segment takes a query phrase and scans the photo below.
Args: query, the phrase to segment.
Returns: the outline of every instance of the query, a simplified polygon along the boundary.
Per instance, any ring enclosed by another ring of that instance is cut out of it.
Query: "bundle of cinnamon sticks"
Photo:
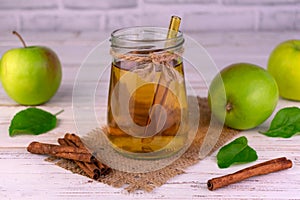
[[[58,141],[59,145],[36,142],[31,142],[27,148],[29,152],[36,154],[44,154],[53,156],[59,158],[63,158],[72,160],[91,178],[96,180],[103,176],[107,175],[111,170],[111,168],[97,160],[86,148],[80,138],[80,137],[74,134],[66,133],[64,138],[59,138]]]

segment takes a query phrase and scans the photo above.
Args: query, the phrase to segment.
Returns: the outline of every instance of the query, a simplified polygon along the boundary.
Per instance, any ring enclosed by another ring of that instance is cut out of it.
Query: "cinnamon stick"
[[[86,148],[80,138],[80,137],[74,134],[66,133],[64,137],[64,139],[73,143],[74,143],[74,144],[76,147],[86,149]]]
[[[68,146],[68,145],[64,138],[58,138],[57,142],[58,140],[58,144],[60,144],[62,146]]]
[[[280,157],[282,158],[278,158],[267,161],[247,168],[241,170],[234,173],[219,177],[208,180],[207,185],[208,189],[210,190],[214,190],[231,184],[234,183],[244,180],[250,177],[267,174],[270,173],[282,170],[287,169],[292,167],[292,161],[284,157]]]
[[[92,160],[92,163],[84,162],[82,162],[74,160],[77,165],[91,178],[96,180],[100,177],[101,171],[93,162],[95,162]],[[66,134],[64,138],[59,138],[58,141],[59,144],[65,146],[70,146],[77,147],[76,144],[71,141],[65,138],[71,138]],[[81,142],[80,138],[78,136],[76,137],[72,136],[72,138],[76,138],[76,140]],[[84,148],[86,147],[82,146],[80,147]],[[69,133],[68,135],[70,135]],[[77,144],[79,144],[78,142]]]
[[[84,145],[79,136],[72,134],[68,133],[62,138],[58,138],[58,142],[60,145],[51,144],[36,142],[31,142],[27,148],[29,152],[37,154],[45,154],[61,158],[69,159],[74,161],[90,178],[97,179],[101,176],[108,174],[111,170],[110,168],[96,159],[88,150]]]
[[[94,163],[100,170],[100,174],[101,176],[106,175],[109,171],[110,173],[111,168],[106,165],[102,163],[96,159],[94,162]]]
[[[71,146],[63,146],[59,145],[51,144],[37,142],[33,141],[35,142],[30,143],[27,149],[29,152],[37,154],[46,154],[53,155],[57,153],[83,153],[83,154],[87,153],[87,154],[89,153],[88,150]]]
[[[81,148],[83,148],[87,150],[84,144],[81,140],[80,137],[75,134],[73,134],[67,133],[66,135],[65,133],[64,140],[71,146],[75,146]],[[106,175],[111,169],[109,167],[102,163],[94,157],[93,158],[92,163],[95,164],[90,166],[92,169],[95,165],[100,171],[100,176]]]
[[[85,149],[82,149],[70,146],[63,146],[52,144],[43,143],[37,142],[31,142],[27,148],[27,151],[31,153],[38,154],[45,154],[62,158],[80,161],[85,162],[89,162],[89,163],[93,162],[95,158]]]
[[[63,153],[57,153],[52,155],[55,156],[59,158],[63,158],[72,160],[77,161],[85,162],[88,163],[92,163],[94,159],[94,157],[89,153],[75,153],[67,152],[69,153],[61,152]],[[50,153],[49,155],[51,155]]]
[[[96,180],[100,177],[100,173],[96,170],[95,171],[90,169],[88,165],[92,165],[87,163],[81,162],[76,162],[76,163],[80,169],[82,169],[88,176],[89,177],[95,180]]]

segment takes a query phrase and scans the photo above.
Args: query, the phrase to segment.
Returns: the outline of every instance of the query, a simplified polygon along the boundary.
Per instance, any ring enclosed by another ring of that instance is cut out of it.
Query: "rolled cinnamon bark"
[[[284,157],[280,157],[282,158],[278,158],[261,163],[244,169],[236,172],[235,173],[215,178],[208,180],[207,185],[207,186],[209,190],[214,190],[228,185],[234,183],[244,180],[250,177],[266,174],[282,170],[287,169],[292,167],[292,161]]]
[[[95,179],[95,180],[99,178],[100,177],[101,169],[100,169],[93,163],[95,159],[93,157],[90,162],[92,163],[86,162],[82,162],[74,160],[77,165],[91,178]],[[64,138],[60,138],[58,139],[58,143],[61,145],[77,147],[76,144],[68,139],[67,138],[69,137],[66,137],[67,133]],[[79,138],[80,141],[80,138],[77,136],[78,138],[75,138],[77,139]],[[81,147],[84,148],[84,146]],[[91,153],[90,156],[92,156]],[[76,137],[72,137],[74,138]],[[78,145],[78,142],[77,143]]]
[[[100,176],[106,175],[106,174],[110,172],[111,168],[106,165],[102,163],[96,159],[94,162],[97,167],[98,165],[98,167],[100,170]]]
[[[48,155],[52,155],[60,158],[70,159],[71,160],[84,162],[88,163],[92,163],[94,159],[94,155],[93,157],[90,153],[76,153],[66,152],[68,153],[63,152],[62,153],[50,154]]]
[[[76,163],[79,167],[81,169],[91,178],[96,180],[100,177],[100,173],[98,169],[92,169],[91,166],[93,164],[87,163],[86,163],[78,161],[77,162],[75,161]]]
[[[32,153],[39,154],[46,154],[53,155],[57,153],[76,153],[80,154],[81,153],[86,154],[84,153],[89,153],[87,149],[84,149],[71,146],[63,146],[59,145],[51,144],[36,142],[31,142],[27,148],[28,151]]]
[[[92,161],[91,159],[92,165],[88,166],[91,170],[92,168],[94,172],[95,170],[95,173],[99,173],[100,176],[103,176],[110,172],[111,169],[109,167],[102,163],[94,157],[93,156]],[[86,149],[88,151],[83,143],[80,138],[80,137],[75,134],[71,134],[67,133],[66,135],[65,133],[64,139],[65,143],[66,143],[71,146],[75,146],[77,147]]]
[[[27,149],[30,153],[39,154],[45,154],[62,158],[70,159],[78,161],[87,162],[91,163],[94,159],[94,155],[93,157],[86,149],[82,149],[70,146],[63,146],[51,144],[36,142],[31,142],[27,148]]]
[[[63,138],[59,138],[58,141],[59,145],[36,142],[31,142],[27,148],[29,152],[36,154],[45,154],[61,158],[69,159],[74,161],[90,178],[97,179],[101,176],[105,175],[112,170],[107,166],[98,161],[85,147],[79,136],[72,134],[67,133]]]
[[[64,137],[64,139],[73,143],[74,143],[74,144],[76,147],[86,149],[86,148],[80,138],[80,137],[74,134],[66,133]]]
[[[58,138],[58,140],[57,140],[60,145],[63,146],[68,146],[68,145],[64,138]]]

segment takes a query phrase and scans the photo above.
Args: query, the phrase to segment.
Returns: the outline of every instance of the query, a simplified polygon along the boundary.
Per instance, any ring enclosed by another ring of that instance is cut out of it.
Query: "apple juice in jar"
[[[185,121],[187,117],[187,100],[184,79],[184,71],[181,57],[178,53],[181,51],[184,40],[181,32],[176,33],[176,37],[167,40],[168,29],[152,27],[132,27],[118,30],[112,33],[111,40],[111,53],[113,57],[111,68],[108,102],[107,129],[107,136],[113,147],[118,151],[128,156],[133,156],[136,158],[149,159],[169,156],[181,149],[185,142],[187,133]]]

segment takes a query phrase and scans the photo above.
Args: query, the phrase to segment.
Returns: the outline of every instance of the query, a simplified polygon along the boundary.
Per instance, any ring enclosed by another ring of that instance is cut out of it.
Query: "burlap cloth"
[[[126,186],[125,188],[128,192],[132,192],[139,189],[148,192],[150,192],[157,187],[161,186],[174,176],[185,173],[184,169],[199,162],[200,161],[199,154],[199,150],[206,134],[210,124],[211,114],[206,98],[199,98],[200,114],[200,125],[197,133],[195,138],[191,145],[185,153],[178,159],[171,164],[159,170],[146,173],[130,173],[119,171],[114,169],[105,177],[101,177],[98,181],[109,185],[118,188]],[[240,131],[234,130],[223,126],[222,132],[216,144],[210,153],[214,152],[217,149],[236,135]],[[60,160],[55,160],[55,164],[66,169],[78,174],[82,175],[87,176],[73,161],[64,159],[58,159]]]

